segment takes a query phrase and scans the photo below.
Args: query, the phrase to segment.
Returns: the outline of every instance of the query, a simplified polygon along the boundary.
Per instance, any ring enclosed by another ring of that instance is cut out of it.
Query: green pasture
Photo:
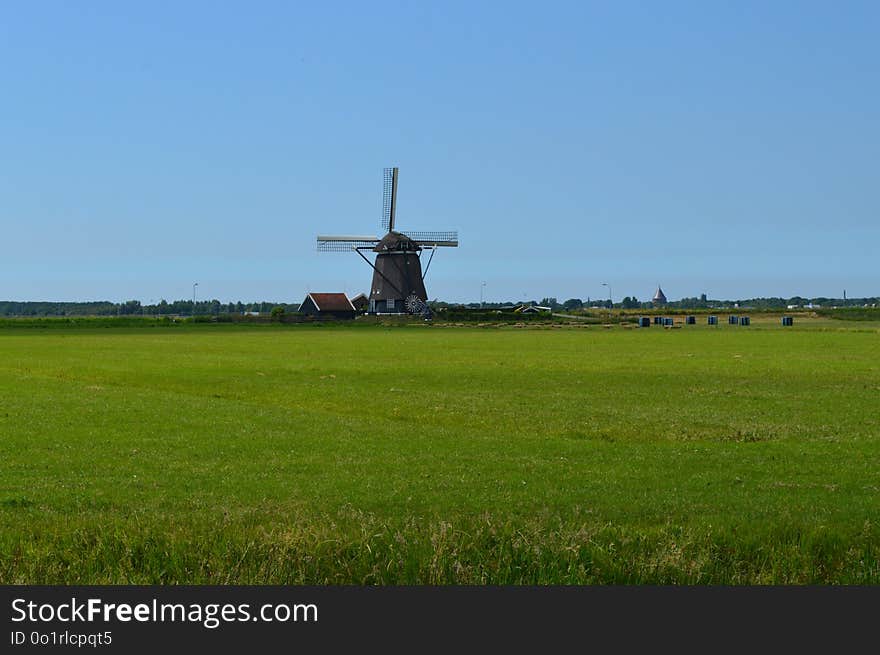
[[[718,328],[538,327],[189,326],[172,328],[0,329],[0,583],[225,583],[324,584],[447,583],[874,584],[880,582],[880,328],[876,322],[802,321],[788,329],[769,319],[745,328],[727,326],[725,313]]]

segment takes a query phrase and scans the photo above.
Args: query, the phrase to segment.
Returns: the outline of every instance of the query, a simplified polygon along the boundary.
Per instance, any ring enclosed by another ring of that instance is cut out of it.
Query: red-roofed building
[[[357,311],[348,298],[344,293],[310,293],[300,306],[299,311],[308,315],[325,318],[348,319],[354,319]]]

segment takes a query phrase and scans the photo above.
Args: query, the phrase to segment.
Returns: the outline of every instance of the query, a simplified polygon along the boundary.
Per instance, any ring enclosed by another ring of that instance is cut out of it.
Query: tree
[[[138,314],[142,314],[142,307],[140,301],[134,300],[130,300],[121,304],[119,308],[119,314],[125,315]]]
[[[563,309],[571,311],[569,310],[581,309],[583,305],[583,301],[578,298],[572,298],[567,300],[563,304]]]
[[[282,322],[286,313],[285,307],[279,305],[272,308],[270,316],[272,321]]]

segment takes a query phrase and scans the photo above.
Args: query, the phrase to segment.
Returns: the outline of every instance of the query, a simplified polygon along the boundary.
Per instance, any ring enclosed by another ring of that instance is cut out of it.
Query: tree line
[[[705,293],[697,297],[688,297],[669,301],[662,305],[656,305],[651,301],[640,301],[637,296],[625,296],[619,301],[613,302],[608,299],[590,299],[570,298],[561,302],[555,297],[545,297],[539,300],[455,304],[435,300],[430,303],[433,308],[447,307],[452,308],[462,307],[472,309],[500,309],[511,308],[522,304],[548,307],[553,311],[574,311],[582,309],[651,309],[659,307],[674,309],[730,309],[735,307],[761,309],[785,309],[790,306],[799,307],[859,307],[880,305],[880,297],[847,298],[809,297],[796,296],[788,298],[778,297],[763,297],[732,300],[724,299],[709,299]]]
[[[36,302],[0,301],[0,316],[9,317],[120,316],[179,316],[241,314],[252,313],[268,314],[276,307],[283,307],[286,312],[297,312],[300,304],[293,304],[263,301],[259,302],[233,302],[223,303],[216,299],[199,301],[194,304],[192,300],[177,300],[169,302],[164,299],[154,304],[143,304],[136,299],[118,303],[107,301],[83,302]]]
[[[143,304],[136,299],[118,303],[107,301],[79,302],[60,302],[0,301],[0,317],[131,316],[194,316],[255,313],[268,315],[277,307],[283,308],[285,314],[299,311],[299,304],[262,301],[245,303],[240,301],[223,303],[216,299],[199,301],[194,304],[192,300],[176,300],[169,302],[163,299],[156,304]],[[850,298],[845,299],[822,297],[765,297],[734,300],[710,299],[703,293],[700,297],[689,297],[667,302],[663,307],[671,309],[730,309],[735,307],[759,309],[784,309],[790,306],[801,307],[880,307],[880,297]],[[608,298],[599,300],[571,298],[561,302],[555,297],[544,297],[539,300],[473,303],[449,303],[437,299],[428,304],[435,310],[442,308],[467,309],[510,309],[521,304],[548,307],[555,312],[589,309],[651,309],[656,307],[651,301],[641,301],[635,296],[625,296],[621,301],[612,303]]]

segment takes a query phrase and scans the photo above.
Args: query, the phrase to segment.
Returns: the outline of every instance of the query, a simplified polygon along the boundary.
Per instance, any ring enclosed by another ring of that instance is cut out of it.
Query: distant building
[[[300,306],[299,311],[307,315],[323,318],[348,319],[354,319],[357,313],[356,308],[344,293],[310,293]]]
[[[552,308],[543,306],[535,305],[527,305],[521,307],[523,308],[513,311],[524,314],[530,314],[547,313],[552,312]]]
[[[667,299],[659,284],[657,290],[651,302],[655,305],[664,305],[668,303]]]
[[[361,293],[350,299],[351,303],[359,313],[366,313],[369,305],[369,300],[365,293]]]

